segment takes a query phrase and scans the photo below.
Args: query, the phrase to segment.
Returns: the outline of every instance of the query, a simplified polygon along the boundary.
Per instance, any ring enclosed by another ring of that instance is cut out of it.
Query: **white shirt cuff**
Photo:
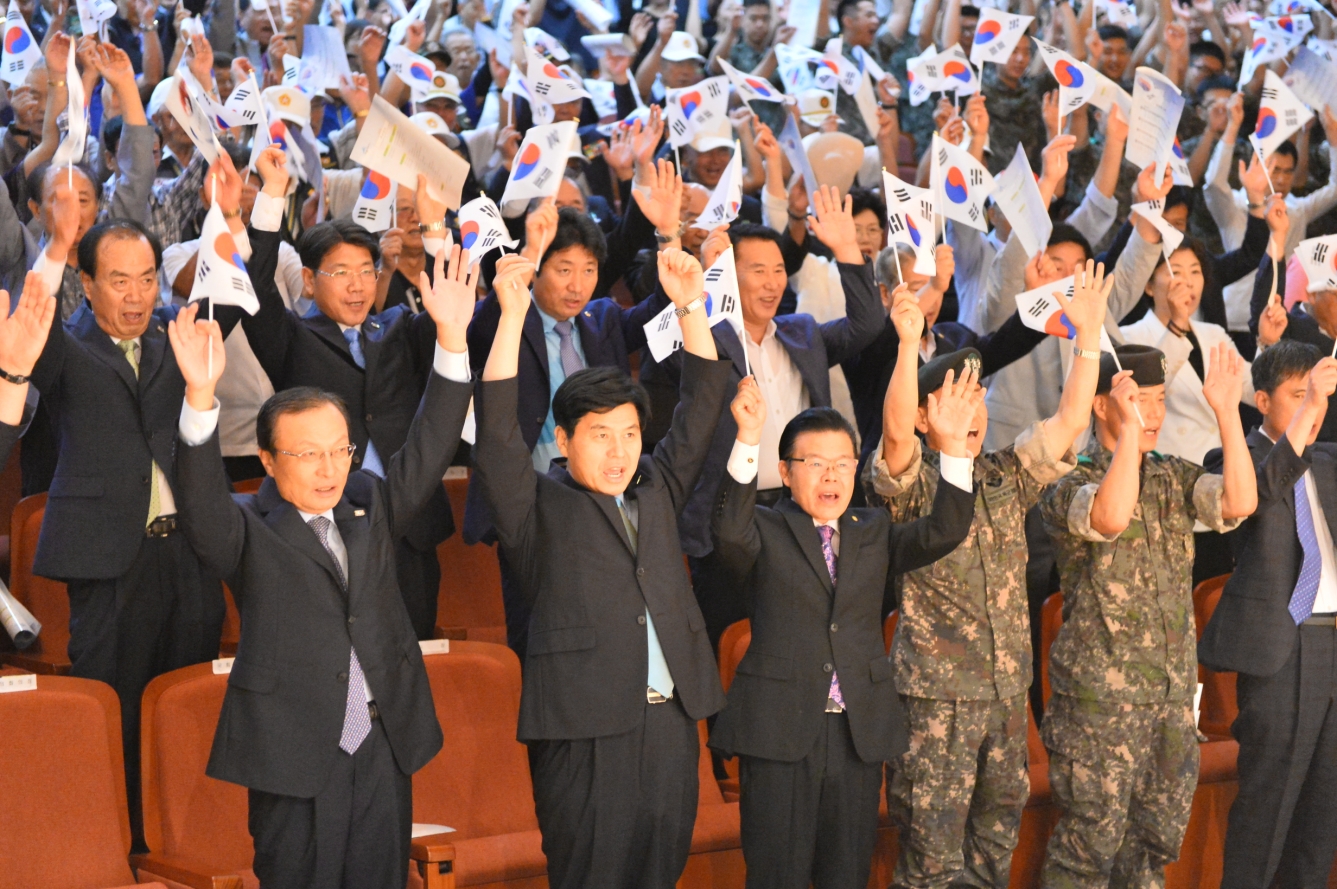
[[[34,264],[32,270],[40,275],[48,297],[58,297],[62,282],[65,263],[57,263],[50,258],[44,249]]]
[[[250,225],[258,231],[275,232],[280,230],[286,205],[286,200],[268,195],[262,191],[256,197],[251,216]]]
[[[430,256],[434,258],[444,249],[446,249],[449,242],[443,234],[439,233],[428,234],[424,233],[422,239],[425,252]]]
[[[940,474],[941,478],[956,487],[967,492],[973,492],[973,458],[940,454]]]
[[[727,464],[727,469],[731,477],[740,484],[750,484],[756,477],[758,472],[759,450],[759,445],[749,445],[736,440],[733,445]]]
[[[433,366],[435,373],[454,382],[469,383],[471,378],[468,351],[457,353],[444,350],[438,342],[434,347]]]
[[[179,434],[182,441],[189,446],[197,446],[206,442],[213,434],[217,427],[220,409],[220,403],[216,397],[211,410],[204,412],[196,410],[184,398],[179,423]]]

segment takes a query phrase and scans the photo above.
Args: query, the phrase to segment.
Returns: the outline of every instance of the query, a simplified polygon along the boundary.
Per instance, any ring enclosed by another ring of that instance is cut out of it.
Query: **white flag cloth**
[[[252,139],[251,153],[248,163],[248,170],[255,170],[258,159],[264,150],[272,144],[272,140],[270,136],[270,119],[262,101],[260,105],[260,112]],[[292,174],[290,170],[290,179]]]
[[[691,227],[708,231],[719,225],[732,222],[737,216],[741,206],[743,177],[741,158],[741,148],[736,140],[734,150],[728,166],[712,192],[707,206],[699,215]]]
[[[570,55],[567,49],[557,38],[538,27],[528,27],[523,32],[526,45],[539,47],[544,53],[562,63],[570,61]]]
[[[88,123],[83,84],[76,65],[76,39],[70,38],[67,71],[73,73],[67,77],[68,106],[67,121],[67,132],[57,148],[51,160],[51,166],[65,166],[83,161],[88,133]],[[204,123],[206,134],[209,135],[207,118]]]
[[[526,80],[531,96],[537,101],[542,101],[552,105],[575,101],[590,96],[579,79],[560,68],[532,46],[527,49],[528,67],[526,73]]]
[[[1158,165],[1166,163],[1172,155],[1173,143],[1185,102],[1178,88],[1161,73],[1145,67],[1138,67],[1135,74],[1132,113],[1129,123],[1129,135],[1125,150],[1125,158],[1140,170],[1154,164]]]
[[[189,303],[205,297],[211,298],[211,305],[232,305],[240,307],[253,316],[258,310],[259,304],[248,273],[232,234],[219,206],[215,202],[207,213],[201,231],[195,278],[190,292]]]
[[[1099,86],[1094,70],[1064,51],[1035,39],[1036,45],[1042,58],[1059,85],[1059,113],[1063,116],[1070,115],[1090,100]]]
[[[953,44],[938,54],[937,59],[940,89],[959,95],[969,95],[979,92],[980,81],[968,57],[958,44]]]
[[[379,173],[368,170],[364,182],[352,211],[353,220],[370,232],[377,233],[386,230],[391,227],[398,185]]]
[[[469,163],[379,95],[373,99],[371,109],[350,155],[355,163],[376,171],[410,189],[416,189],[419,175],[424,176],[429,194],[452,209],[460,207],[463,186],[469,172]],[[574,124],[566,123],[569,128],[574,134]],[[565,147],[560,162],[565,164]],[[527,138],[534,133],[534,128],[527,133]]]
[[[271,116],[268,128],[268,138],[270,144],[283,150],[287,162],[286,168],[290,178],[308,181],[304,157],[285,121],[275,116]]]
[[[1305,105],[1274,71],[1268,69],[1265,73],[1265,78],[1255,131],[1250,138],[1261,157],[1265,159],[1314,116],[1313,112]]]
[[[1303,240],[1296,246],[1295,254],[1299,259],[1308,280],[1307,292],[1337,289],[1337,234]]]
[[[787,44],[775,44],[774,50],[782,82],[787,93],[795,96],[799,93],[813,87],[815,83],[810,64],[821,59],[821,54],[806,47]]]
[[[77,13],[80,20],[83,35],[99,36],[103,23],[115,16],[117,12],[117,5],[115,0],[76,0]],[[70,71],[78,70],[71,67]]]
[[[1307,14],[1296,14],[1263,18],[1259,17],[1251,18],[1250,25],[1256,35],[1261,33],[1293,47],[1301,41],[1314,29],[1311,17]]]
[[[1245,50],[1238,82],[1243,85],[1252,81],[1258,66],[1285,58],[1290,51],[1300,45],[1302,39],[1297,38],[1293,42],[1272,32],[1265,33],[1255,30],[1249,48]]]
[[[735,68],[721,57],[718,62],[741,99],[745,102],[755,100],[773,102],[786,102],[787,96],[763,78],[755,77],[750,74],[746,74]]]
[[[477,263],[488,253],[497,247],[514,248],[518,244],[509,234],[500,211],[495,203],[486,196],[480,196],[461,207],[458,214],[461,248],[469,250],[471,263]]]
[[[1097,8],[1105,14],[1107,22],[1127,29],[1134,27],[1138,24],[1138,16],[1136,6],[1132,0],[1101,0]]]
[[[938,212],[947,218],[987,232],[984,201],[995,190],[995,180],[985,167],[966,151],[943,140],[935,133],[932,140],[931,185]]]
[[[307,24],[304,28],[302,62],[314,71],[315,91],[338,89],[344,76],[352,76],[340,30],[333,27]],[[425,2],[430,0],[420,0],[415,10]]]
[[[1063,294],[1065,299],[1071,300],[1075,287],[1075,276],[1069,276],[1063,279],[1046,284],[1018,295],[1016,301],[1018,314],[1023,324],[1032,329],[1065,339],[1072,340],[1076,338],[1077,331],[1061,308],[1057,298],[1053,295],[1056,291]],[[1114,346],[1103,326],[1100,333],[1100,351],[1114,353]]]
[[[1184,240],[1185,235],[1163,219],[1164,202],[1161,198],[1131,205],[1131,210],[1151,222],[1161,235],[1163,254],[1167,261]]]
[[[907,75],[912,106],[917,106],[930,99],[930,94],[942,89],[940,71],[937,58],[938,53],[935,47],[930,45],[918,56],[907,61]]]
[[[980,66],[985,62],[1005,64],[1032,21],[1034,16],[1017,15],[991,8],[981,8],[969,59],[973,65]]]
[[[528,201],[534,198],[546,198],[556,194],[565,173],[568,155],[579,146],[576,121],[561,121],[551,124],[533,126],[527,131],[514,159],[512,169],[501,202],[503,207],[514,201]]]
[[[0,57],[0,79],[15,86],[23,83],[32,67],[42,60],[42,53],[21,13],[17,0],[10,0],[5,20],[3,53]]]
[[[883,191],[887,207],[889,242],[893,244],[904,244],[913,248],[915,255],[914,271],[918,274],[936,275],[934,217],[935,209],[931,190],[912,186],[883,169]]]
[[[729,93],[729,81],[727,76],[719,75],[702,81],[690,87],[668,90],[666,96],[665,118],[671,145],[677,147],[688,144],[699,133],[711,131],[727,119],[727,109]]]
[[[1305,44],[1310,50],[1330,62],[1337,60],[1337,40],[1327,40],[1311,36]]]
[[[414,101],[421,101],[431,88],[436,69],[432,62],[400,45],[395,45],[388,48],[384,57],[387,66],[410,88],[411,96]]]
[[[1132,107],[1132,97],[1111,79],[1095,70],[1096,89],[1088,101],[1094,106],[1107,114],[1112,106],[1118,105],[1126,121],[1131,119]]]
[[[392,45],[402,44],[406,36],[409,25],[414,21],[425,21],[431,5],[431,0],[418,0],[406,14],[399,18],[392,24],[387,37],[388,43]]]
[[[856,91],[862,70],[858,64],[843,55],[842,38],[834,38],[827,43],[825,52],[817,62],[815,80],[818,88],[832,90],[838,85],[848,94],[852,94]]]
[[[1021,242],[1027,257],[1032,257],[1047,247],[1053,226],[1031,167],[1022,146],[1018,144],[1014,157],[1005,170],[998,175],[992,198],[998,205],[1011,225],[1013,231]]]
[[[712,326],[727,320],[741,339],[743,335],[743,318],[733,248],[729,246],[704,273],[704,291],[708,324]],[[681,327],[676,314],[676,305],[670,304],[644,325],[648,346],[655,361],[659,363],[683,346]]]
[[[223,106],[224,112],[222,116],[231,121],[230,126],[238,126],[258,124],[263,121],[263,107],[260,89],[253,72],[246,80],[235,86]]]

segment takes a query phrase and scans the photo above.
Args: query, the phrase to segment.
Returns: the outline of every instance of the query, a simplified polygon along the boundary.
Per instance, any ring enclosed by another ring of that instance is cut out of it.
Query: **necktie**
[[[1294,492],[1297,534],[1303,550],[1303,561],[1289,605],[1288,610],[1296,624],[1300,624],[1312,614],[1321,575],[1321,557],[1310,504],[1307,496],[1305,476],[1301,475],[1294,485]]]
[[[349,328],[343,331],[344,338],[348,343],[355,364],[361,369],[365,369],[365,358],[360,339],[360,333],[358,329],[354,328]]]
[[[554,327],[559,337],[560,344],[559,349],[559,354],[564,376],[568,378],[576,372],[584,368],[584,364],[575,348],[572,336],[572,324],[570,320],[557,322]]]
[[[832,543],[835,529],[828,525],[822,525],[817,528],[821,541],[822,552],[834,588],[837,581],[837,560]],[[843,711],[844,703],[838,679],[838,673],[833,668],[829,694],[829,699]]]
[[[652,617],[647,607],[645,614],[646,619],[648,652],[647,685],[665,697],[671,697],[674,687],[674,683],[660,644]],[[615,499],[634,554],[638,547],[638,532],[631,521],[623,498],[619,496]]]
[[[366,699],[364,675],[355,650],[350,647],[350,664],[348,672],[348,686],[345,715],[339,746],[343,750],[351,755],[355,752],[371,731],[370,714]],[[308,523],[333,561],[337,577],[342,587],[348,588],[343,569],[337,556],[331,547],[329,539],[332,522],[324,516],[313,516]]]
[[[155,460],[151,462],[150,493],[149,511],[146,521],[146,528],[157,517],[161,508],[160,479],[160,470]],[[136,343],[132,340],[122,340],[117,342],[117,346],[123,353],[134,371],[137,379],[139,375],[139,363],[135,354]]]

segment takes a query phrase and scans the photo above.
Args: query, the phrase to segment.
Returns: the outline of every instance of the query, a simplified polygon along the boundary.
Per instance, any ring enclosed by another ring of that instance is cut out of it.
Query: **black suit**
[[[1307,312],[1302,305],[1297,303],[1288,313],[1288,324],[1281,338],[1295,340],[1317,346],[1324,355],[1332,355],[1334,346],[1334,339],[1326,334],[1312,315]],[[1256,337],[1262,312],[1266,309],[1271,292],[1274,270],[1273,261],[1269,255],[1264,255],[1258,266],[1251,298],[1249,328]],[[1337,442],[1337,393],[1329,400],[1329,409],[1322,424],[1317,440],[1323,442]],[[1276,288],[1278,296],[1284,303],[1285,293],[1286,270],[1284,262],[1277,270]]]
[[[341,571],[295,506],[281,498],[273,478],[266,479],[257,494],[230,496],[216,433],[200,446],[180,446],[179,469],[184,531],[209,566],[226,580],[234,594],[244,628],[213,743],[207,775],[249,787],[257,875],[265,886],[332,885],[319,875],[343,872],[343,886],[360,885],[350,874],[393,874],[395,879],[360,884],[400,887],[408,876],[409,776],[428,762],[441,747],[442,737],[414,629],[402,602],[394,562],[395,545],[435,493],[457,447],[472,388],[432,374],[404,448],[388,460],[385,480],[365,471],[352,471],[333,518],[347,551],[347,586],[341,584]],[[352,757],[339,748],[349,684],[350,646],[354,648],[381,717]],[[376,792],[359,825],[357,805],[368,783]]]
[[[260,302],[260,310],[242,321],[251,348],[277,391],[299,386],[314,386],[342,397],[351,416],[350,437],[357,446],[353,467],[360,467],[371,441],[383,463],[404,445],[430,370],[436,331],[434,320],[425,312],[415,316],[405,305],[366,318],[359,331],[366,369],[359,367],[339,325],[314,307],[302,318],[285,307],[275,282],[280,233],[249,229],[253,251],[249,272]],[[435,547],[454,532],[453,518],[443,488],[435,491],[415,521],[402,523],[395,554],[399,573],[399,587],[419,639],[431,638],[434,632],[440,574]]]
[[[1285,887],[1325,887],[1337,845],[1337,713],[1331,700],[1337,693],[1337,632],[1330,617],[1327,626],[1297,625],[1288,610],[1303,561],[1303,550],[1297,532],[1294,485],[1308,470],[1331,535],[1337,541],[1337,444],[1314,444],[1300,458],[1285,437],[1275,445],[1257,429],[1248,436],[1258,480],[1258,508],[1236,533],[1237,568],[1228,581],[1198,646],[1199,661],[1212,669],[1237,672],[1239,715],[1231,729],[1239,744],[1239,793],[1229,813],[1222,887],[1270,886],[1274,877]],[[1209,468],[1220,463],[1219,450],[1204,459]]]
[[[920,568],[953,551],[971,529],[975,496],[948,483],[939,484],[932,513],[907,524],[893,523],[885,509],[850,509],[839,519],[835,583],[828,569],[813,518],[786,496],[772,509],[755,505],[756,481],[743,486],[726,473],[712,521],[716,556],[744,590],[753,636],[713,730],[709,745],[726,756],[740,755],[742,835],[750,887],[808,886],[861,888],[867,884],[876,834],[882,765],[907,749],[906,722],[882,636],[882,595],[890,574]],[[834,669],[845,705],[844,713],[825,713]]]
[[[717,712],[725,703],[716,666],[684,564],[675,526],[706,459],[710,431],[718,422],[731,393],[729,364],[686,356],[682,400],[671,433],[648,455],[642,455],[625,496],[636,510],[637,544],[631,542],[613,497],[582,488],[561,465],[542,476],[535,471],[516,416],[519,388],[517,378],[482,383],[476,402],[480,444],[475,450],[478,478],[492,510],[501,547],[531,611],[518,737],[529,745],[537,812],[552,886],[672,886],[686,864],[696,810],[698,745],[695,722]],[[673,697],[665,703],[647,704],[648,609],[674,683]]]
[[[72,675],[103,681],[115,687],[121,702],[127,785],[135,833],[139,828],[139,707],[145,685],[161,673],[217,657],[225,606],[218,580],[207,575],[183,535],[145,536],[151,501],[152,465],[156,463],[169,487],[176,492],[175,439],[185,385],[166,335],[166,324],[177,315],[174,307],[156,309],[140,339],[138,373],[110,336],[100,328],[87,302],[65,324],[53,323],[31,379],[49,413],[59,446],[34,564],[36,574],[67,582],[70,599],[70,638],[68,646]],[[239,310],[219,308],[218,315],[225,337],[235,323]]]

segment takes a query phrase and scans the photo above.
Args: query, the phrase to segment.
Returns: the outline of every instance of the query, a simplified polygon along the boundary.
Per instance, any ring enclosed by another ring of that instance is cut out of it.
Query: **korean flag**
[[[241,254],[219,206],[215,202],[206,215],[200,236],[196,273],[189,299],[190,303],[206,297],[211,299],[211,305],[232,305],[240,307],[253,316],[258,310],[259,303]]]
[[[994,179],[987,169],[966,151],[942,139],[935,133],[932,140],[931,175],[931,187],[938,211],[947,218],[970,226],[982,231],[987,231],[984,202],[995,187]]]
[[[979,67],[985,62],[1005,64],[1032,21],[1033,16],[1011,14],[997,9],[982,7],[969,57],[971,63]]]
[[[3,54],[0,58],[0,79],[12,85],[17,86],[23,83],[32,67],[42,60],[42,53],[20,11],[17,0],[10,0],[4,26]]]

